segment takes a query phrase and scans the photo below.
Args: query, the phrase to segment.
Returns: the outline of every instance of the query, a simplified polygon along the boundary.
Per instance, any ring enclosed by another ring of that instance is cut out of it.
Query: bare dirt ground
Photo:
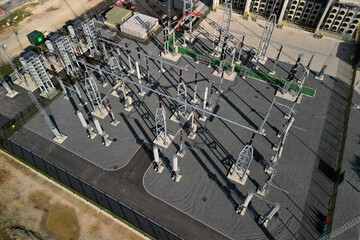
[[[17,26],[8,30],[0,35],[0,44],[6,43],[8,55],[12,58],[20,54],[30,44],[26,36],[28,34],[34,30],[51,32],[61,28],[67,20],[73,19],[79,16],[83,13],[83,7],[80,0],[51,0],[44,4],[38,3],[27,3],[20,7],[31,14],[31,16],[27,18]],[[84,4],[86,10],[98,5],[102,0],[83,0]]]
[[[124,224],[114,219],[107,214],[86,202],[82,199],[67,190],[64,189],[10,156],[0,151],[0,187],[1,191],[0,198],[0,240],[11,239],[33,240],[34,239],[52,239],[67,240],[84,239],[88,240],[97,239],[108,240],[119,239],[130,240],[147,239]]]

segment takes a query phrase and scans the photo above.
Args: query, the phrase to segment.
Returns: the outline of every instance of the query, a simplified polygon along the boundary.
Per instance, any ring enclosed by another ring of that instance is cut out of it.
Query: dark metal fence
[[[28,150],[12,141],[12,140],[7,139],[0,142],[0,146],[9,152],[20,158],[36,168],[69,187],[115,214],[153,237],[157,239],[172,240],[172,239],[177,240],[182,238],[175,234],[133,209],[127,206],[95,187],[56,165],[48,161],[29,150]]]

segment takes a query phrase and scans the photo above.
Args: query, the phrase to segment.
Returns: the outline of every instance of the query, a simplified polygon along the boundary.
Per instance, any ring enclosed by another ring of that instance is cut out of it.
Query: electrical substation
[[[285,30],[280,22],[284,19],[315,27],[315,19],[320,19],[318,2],[302,1],[284,1],[283,11],[274,1],[224,1],[215,6],[198,1],[184,0],[174,12],[176,1],[159,1],[158,6],[165,13],[157,17],[147,15],[131,1],[120,1],[103,14],[109,17],[104,22],[86,15],[66,25],[67,34],[50,33],[39,52],[29,50],[20,56],[20,65],[6,57],[6,46],[0,49],[14,72],[9,80],[2,79],[8,102],[26,94],[39,112],[8,138],[3,145],[6,150],[11,142],[37,154],[92,186],[97,186],[104,195],[117,199],[130,208],[166,229],[167,235],[157,230],[142,229],[155,239],[319,239],[330,234],[324,226],[324,219],[329,216],[335,172],[339,150],[348,88],[347,80],[333,80],[339,76],[339,42],[330,43],[327,52],[294,44],[281,35]],[[351,13],[351,23],[358,12],[357,8],[347,8],[340,24],[330,23],[332,15],[326,16],[323,29],[349,35],[352,28],[344,25],[347,16]],[[114,205],[95,197],[109,211],[116,212]],[[350,45],[342,56],[348,57],[356,47]],[[343,8],[335,5],[330,8],[332,13],[337,9],[338,19]],[[332,234],[340,235],[350,227],[342,227]],[[251,19],[250,13],[259,13],[260,19]],[[124,219],[136,226],[135,219]],[[237,13],[238,9],[245,12],[242,17]],[[313,41],[324,41],[311,36]],[[360,221],[355,219],[352,226]],[[317,28],[316,37],[320,34]]]

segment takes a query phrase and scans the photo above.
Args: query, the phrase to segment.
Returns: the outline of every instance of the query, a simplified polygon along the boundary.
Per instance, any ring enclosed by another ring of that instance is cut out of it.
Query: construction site
[[[360,147],[360,87],[358,33],[358,7],[356,3],[296,1],[184,1],[125,0],[98,5],[89,9],[84,1],[82,14],[68,21],[57,31],[28,29],[26,46],[18,56],[14,45],[7,47],[7,41],[0,42],[1,57],[5,64],[1,67],[0,116],[0,147],[23,162],[125,222],[151,239],[357,239],[360,235]],[[339,23],[329,22],[332,13]],[[340,14],[346,7],[346,12],[340,21]]]

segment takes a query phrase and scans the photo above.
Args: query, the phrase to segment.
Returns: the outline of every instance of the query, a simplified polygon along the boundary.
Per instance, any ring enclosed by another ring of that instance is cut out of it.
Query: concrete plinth
[[[192,132],[191,131],[188,135],[188,138],[193,140],[194,138],[195,140],[196,134],[197,133]]]
[[[185,150],[181,151],[182,152],[179,151],[175,154],[177,154],[177,156],[181,157],[185,157],[183,156],[187,153],[186,152]]]
[[[199,101],[198,97],[194,102],[194,100],[193,98],[190,102],[195,105],[197,105],[197,104]]]
[[[98,109],[94,110],[91,112],[92,116],[102,119],[103,119],[108,115],[108,111],[104,108],[105,109],[102,109],[101,113]]]
[[[14,98],[18,93],[17,91],[13,91],[13,94],[11,94],[7,93],[6,96],[10,98]]]
[[[289,90],[287,93],[284,94],[280,91],[282,90],[277,90],[276,94],[274,95],[277,97],[285,99],[292,102],[295,102],[297,98],[297,95],[293,95],[292,93],[293,92]]]
[[[205,122],[207,120],[207,116],[205,115],[203,116],[202,116],[198,119],[201,121]]]
[[[49,100],[53,99],[60,91],[55,89],[54,90],[48,91],[48,94],[45,92],[40,93],[40,96],[45,98]]]
[[[57,139],[55,136],[53,139],[53,141],[57,142],[58,144],[62,144],[67,138],[67,136],[63,134],[61,134],[62,138],[61,139]]]
[[[174,62],[178,62],[182,55],[178,53],[175,53],[174,56],[172,52],[165,54],[162,55],[163,58]]]
[[[226,80],[230,81],[234,81],[235,77],[236,79],[237,74],[238,73],[234,71],[232,72],[225,71],[224,74],[223,78]],[[221,75],[222,73],[217,71],[216,69],[212,74],[213,75],[217,77],[221,77]]]
[[[320,76],[316,75],[315,78],[316,79],[322,81],[323,81],[324,77],[324,74],[323,74]]]
[[[269,173],[269,175],[273,172],[274,168],[269,165],[267,165],[264,170],[268,175]]]
[[[183,175],[178,174],[177,177],[175,176],[174,175],[172,179],[176,182],[179,182],[181,180],[182,176]]]
[[[102,87],[105,87],[109,84],[106,82],[104,83],[99,85]]]
[[[153,141],[153,143],[163,148],[167,149],[171,143],[173,138],[175,137],[169,134],[168,133],[166,139],[166,143],[164,143],[163,138],[164,138],[163,134],[163,132],[160,137],[157,139],[156,137]]]
[[[27,90],[31,90],[29,91],[33,92],[38,89],[38,85],[37,87],[36,84],[31,80],[29,80],[31,81],[27,80],[28,86],[28,88],[24,82],[20,82],[19,78],[18,80],[17,78],[14,82],[14,84],[15,84]]]
[[[186,122],[188,118],[189,114],[188,113],[184,114],[186,115],[184,116],[180,113],[177,111],[175,111],[173,115],[170,118],[171,121],[182,124]]]
[[[139,96],[143,96],[147,93],[144,91],[139,91],[138,94]]]
[[[130,75],[135,73],[135,69],[133,69],[128,71],[127,72],[127,76],[131,76]]]
[[[271,71],[267,74],[274,76],[276,73],[276,71]]]
[[[245,185],[246,181],[248,178],[248,176],[250,172],[250,170],[247,170],[245,175],[242,180],[240,178],[237,173],[242,174],[242,173],[235,169],[235,165],[236,164],[233,164],[230,171],[229,172],[227,176],[227,178],[242,185]],[[235,172],[233,171],[235,170]],[[233,173],[234,172],[234,175]]]
[[[266,55],[263,59],[259,59],[259,63],[263,65],[266,63],[267,59]],[[252,62],[256,63],[257,61],[255,56],[251,59],[251,63]]]
[[[110,140],[109,140],[104,143],[103,141],[103,145],[106,147],[111,146],[109,145],[113,142]]]
[[[266,189],[262,191],[260,190],[262,186],[259,186],[259,187],[256,192],[258,192],[256,193],[262,196],[265,196],[268,191],[267,189],[266,191]]]
[[[162,173],[164,169],[164,166],[163,166],[159,164],[155,167],[155,172],[160,173]]]
[[[112,121],[111,124],[111,125],[116,126],[120,123],[120,121],[116,119]]]

